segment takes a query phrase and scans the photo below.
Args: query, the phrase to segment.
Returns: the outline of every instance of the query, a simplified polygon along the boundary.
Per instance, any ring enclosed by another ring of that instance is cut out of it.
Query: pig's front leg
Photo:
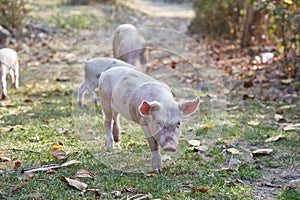
[[[11,88],[17,88],[15,86],[16,82],[14,81],[16,81],[15,77],[14,73],[15,74],[13,69],[11,69],[9,70],[9,74],[11,81]]]
[[[147,138],[148,143],[151,151],[152,167],[155,172],[158,173],[162,171],[162,163],[161,156],[159,150],[159,146],[157,142],[153,136],[151,134],[150,130],[147,126],[143,126],[142,128]]]
[[[90,92],[92,96],[93,101],[96,107],[97,107],[98,103],[98,99],[97,95],[95,91],[95,89],[97,86],[93,84],[90,84],[88,87],[88,89]]]

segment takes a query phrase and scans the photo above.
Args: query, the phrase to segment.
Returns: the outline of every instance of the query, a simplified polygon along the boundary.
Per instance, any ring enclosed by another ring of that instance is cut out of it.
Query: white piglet
[[[115,32],[114,31],[113,42],[113,53],[114,57],[136,66],[137,66],[138,62],[142,65],[146,64],[147,61],[146,50],[144,46],[145,42],[145,40],[141,33],[136,29],[136,27],[131,24],[123,24],[119,26],[118,26]]]
[[[19,62],[17,53],[15,50],[8,48],[3,48],[1,49],[0,50],[0,87],[1,97],[2,99],[6,99],[7,95],[7,83],[6,78],[7,74],[10,76],[13,89],[14,88],[18,88],[19,84]]]
[[[98,103],[98,102],[97,93],[96,95],[95,89],[98,85],[98,81],[101,74],[103,72],[106,70],[115,66],[120,66],[120,65],[132,68],[135,67],[127,63],[117,59],[108,57],[97,57],[86,61],[84,59],[84,80],[79,89],[78,90],[78,104],[81,108],[83,104],[84,94],[87,89],[91,94],[95,105],[96,107]]]
[[[118,117],[119,113],[124,117],[140,124],[147,139],[151,151],[152,161],[152,166],[154,171],[159,172],[162,170],[162,165],[161,156],[159,150],[160,145],[164,151],[176,151],[179,137],[181,133],[181,128],[182,116],[191,114],[199,107],[199,97],[189,101],[176,102],[169,87],[165,84],[139,71],[124,67],[115,67],[104,72],[99,79],[99,90],[102,107],[104,115],[104,121],[106,133],[106,140],[105,140],[108,151],[113,151],[113,140],[118,143],[119,139],[119,132]]]

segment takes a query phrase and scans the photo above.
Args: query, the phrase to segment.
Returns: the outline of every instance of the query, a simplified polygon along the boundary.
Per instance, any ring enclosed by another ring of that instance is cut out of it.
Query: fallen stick
[[[52,169],[56,169],[68,166],[74,164],[82,163],[80,161],[72,160],[69,161],[65,162],[66,163],[58,164],[51,164],[42,166],[34,167],[25,168],[21,169],[21,173],[32,173],[40,171],[47,171]]]
[[[35,167],[23,168],[21,171],[21,173],[32,173],[40,171],[47,171],[51,169],[57,169],[61,167],[60,165],[56,164],[49,164],[51,165],[47,165]]]
[[[133,196],[132,195],[129,199],[128,197],[127,200],[132,200],[130,199],[139,200],[148,199],[152,199],[152,195],[150,194],[144,195],[146,194],[137,194]]]

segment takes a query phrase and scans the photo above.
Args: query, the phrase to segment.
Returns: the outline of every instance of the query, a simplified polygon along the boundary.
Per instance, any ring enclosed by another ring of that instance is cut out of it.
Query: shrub
[[[192,22],[189,27],[190,32],[200,32],[213,38],[223,36],[228,37],[228,36],[232,37],[236,37],[237,27],[236,25],[239,23],[240,17],[239,19],[240,14],[239,12],[241,8],[239,1],[231,0],[196,0],[193,6],[195,13],[196,17]]]
[[[0,0],[0,24],[10,30],[14,29],[18,31],[18,32],[22,29],[25,24],[25,21],[29,11],[25,6],[26,6],[26,0]]]

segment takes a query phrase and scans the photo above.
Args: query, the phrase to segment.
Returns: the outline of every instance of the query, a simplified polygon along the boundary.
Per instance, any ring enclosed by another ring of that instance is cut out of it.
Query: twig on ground
[[[139,200],[148,199],[152,199],[152,195],[150,194],[144,195],[146,194],[137,194],[131,197],[127,198],[127,200],[132,200],[130,199]]]

